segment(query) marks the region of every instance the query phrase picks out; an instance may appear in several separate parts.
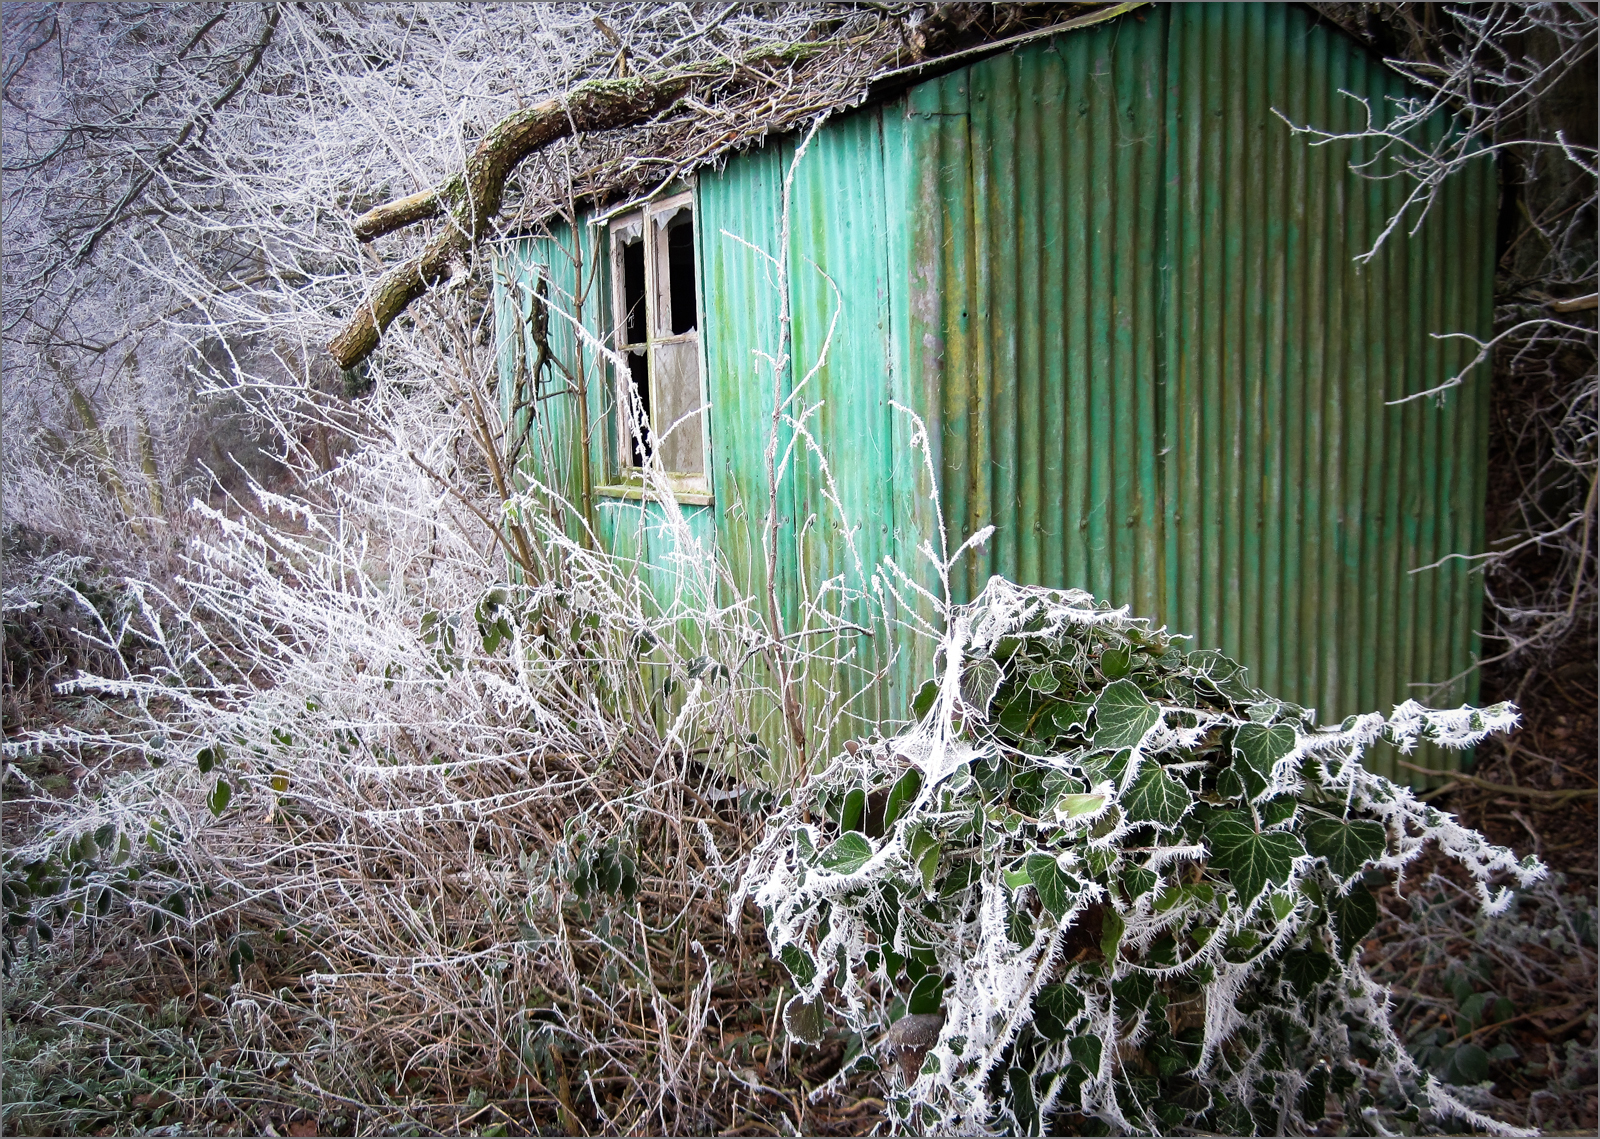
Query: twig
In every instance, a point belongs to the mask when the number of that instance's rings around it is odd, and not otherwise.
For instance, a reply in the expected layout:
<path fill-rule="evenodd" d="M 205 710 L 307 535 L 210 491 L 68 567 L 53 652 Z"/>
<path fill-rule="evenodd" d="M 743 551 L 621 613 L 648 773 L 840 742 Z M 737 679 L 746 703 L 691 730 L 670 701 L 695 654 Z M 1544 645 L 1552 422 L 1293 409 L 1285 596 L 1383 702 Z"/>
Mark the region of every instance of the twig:
<path fill-rule="evenodd" d="M 1496 793 L 1557 802 L 1563 802 L 1600 795 L 1600 788 L 1587 788 L 1560 790 L 1550 790 L 1527 788 L 1495 783 L 1462 772 L 1442 772 L 1422 767 L 1397 759 L 1397 765 L 1412 771 L 1429 775 L 1448 775 L 1452 783 L 1466 785 Z M 1429 790 L 1430 796 L 1442 793 L 1452 786 L 1446 783 L 1443 787 Z"/>

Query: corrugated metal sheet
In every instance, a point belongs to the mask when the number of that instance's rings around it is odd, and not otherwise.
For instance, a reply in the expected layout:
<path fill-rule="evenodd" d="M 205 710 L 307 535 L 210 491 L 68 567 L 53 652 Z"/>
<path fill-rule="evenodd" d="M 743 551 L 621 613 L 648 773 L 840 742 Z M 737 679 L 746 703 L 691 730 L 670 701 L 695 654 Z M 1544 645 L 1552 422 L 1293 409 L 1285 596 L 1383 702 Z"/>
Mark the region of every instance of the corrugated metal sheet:
<path fill-rule="evenodd" d="M 656 504 L 598 495 L 593 489 L 608 483 L 606 446 L 614 401 L 609 374 L 596 352 L 580 350 L 577 323 L 599 340 L 608 326 L 608 283 L 593 229 L 562 227 L 551 238 L 526 240 L 504 251 L 498 261 L 494 296 L 499 353 L 501 414 L 527 438 L 524 469 L 547 485 L 559 489 L 574 507 L 569 531 L 580 539 L 585 508 L 597 539 L 608 550 L 634 562 L 642 581 L 664 610 L 683 605 L 703 607 L 705 583 L 681 573 L 682 561 L 674 556 L 684 543 L 699 543 L 709 550 L 718 541 L 715 522 L 709 506 L 682 505 L 682 528 Z M 531 372 L 537 360 L 533 314 L 541 276 L 546 280 L 547 340 L 551 354 L 565 366 L 545 369 L 534 386 Z"/>
<path fill-rule="evenodd" d="M 1387 706 L 1412 694 L 1451 704 L 1469 697 L 1465 682 L 1428 694 L 1407 685 L 1450 680 L 1468 669 L 1480 607 L 1477 585 L 1460 560 L 1419 574 L 1410 571 L 1482 545 L 1487 374 L 1433 404 L 1388 405 L 1386 401 L 1431 387 L 1472 358 L 1459 341 L 1443 345 L 1429 333 L 1488 329 L 1491 318 L 1494 169 L 1487 159 L 1458 178 L 1416 237 L 1389 241 L 1379 258 L 1358 264 L 1409 188 L 1403 181 L 1360 179 L 1348 167 L 1372 157 L 1368 146 L 1308 147 L 1271 112 L 1338 131 L 1361 130 L 1366 111 L 1340 90 L 1366 95 L 1382 115 L 1384 98 L 1406 94 L 1402 82 L 1365 51 L 1282 6 L 1228 5 L 1204 16 L 1184 6 L 1171 9 L 1167 163 L 1166 237 L 1172 269 L 1166 318 L 1168 439 L 1166 528 L 1169 621 L 1247 662 L 1264 685 L 1334 715 Z"/>
<path fill-rule="evenodd" d="M 1161 620 L 1246 662 L 1258 684 L 1335 717 L 1421 695 L 1452 704 L 1471 695 L 1464 679 L 1430 693 L 1414 685 L 1455 679 L 1469 667 L 1481 600 L 1461 561 L 1413 574 L 1414 569 L 1481 546 L 1486 380 L 1481 373 L 1440 401 L 1389 407 L 1385 401 L 1435 385 L 1470 358 L 1459 343 L 1430 340 L 1431 332 L 1486 330 L 1491 316 L 1493 169 L 1487 160 L 1449 187 L 1416 237 L 1397 236 L 1370 264 L 1357 265 L 1408 187 L 1350 173 L 1366 153 L 1347 143 L 1312 149 L 1273 113 L 1335 129 L 1357 129 L 1365 112 L 1340 88 L 1381 101 L 1403 85 L 1362 49 L 1288 5 L 1172 5 L 1017 56 L 996 58 L 910 93 L 907 110 L 920 129 L 920 172 L 939 208 L 918 211 L 913 296 L 912 363 L 941 394 L 945 513 L 963 533 L 993 523 L 997 538 L 967 576 L 973 591 L 991 574 L 1084 588 Z"/>
<path fill-rule="evenodd" d="M 1449 184 L 1417 236 L 1397 235 L 1374 261 L 1356 265 L 1405 189 L 1350 173 L 1351 143 L 1312 149 L 1272 112 L 1321 126 L 1357 126 L 1362 112 L 1339 88 L 1381 101 L 1404 88 L 1361 48 L 1288 5 L 1174 5 L 996 57 L 913 88 L 899 100 L 836 120 L 817 135 L 795 173 L 789 249 L 795 368 L 775 377 L 759 358 L 778 349 L 780 200 L 795 139 L 735 157 L 697 183 L 717 540 L 740 585 L 758 596 L 766 576 L 759 535 L 767 501 L 766 446 L 776 394 L 805 426 L 798 439 L 781 426 L 778 452 L 797 455 L 780 497 L 778 588 L 788 628 L 823 579 L 861 589 L 885 556 L 929 582 L 917 544 L 934 537 L 930 488 L 894 399 L 923 415 L 933 438 L 943 515 L 955 540 L 991 523 L 997 534 L 953 584 L 959 600 L 995 573 L 1043 584 L 1081 586 L 1239 657 L 1263 686 L 1334 716 L 1389 705 L 1469 668 L 1481 600 L 1461 561 L 1411 571 L 1481 545 L 1487 383 L 1480 373 L 1439 402 L 1386 403 L 1437 383 L 1466 359 L 1458 343 L 1429 339 L 1432 333 L 1489 328 L 1495 181 L 1487 160 Z M 868 722 L 903 714 L 910 684 L 928 672 L 927 643 L 910 640 L 893 660 L 882 635 L 836 646 L 886 678 L 858 708 Z M 1469 698 L 1473 685 L 1457 679 L 1435 701 Z"/>

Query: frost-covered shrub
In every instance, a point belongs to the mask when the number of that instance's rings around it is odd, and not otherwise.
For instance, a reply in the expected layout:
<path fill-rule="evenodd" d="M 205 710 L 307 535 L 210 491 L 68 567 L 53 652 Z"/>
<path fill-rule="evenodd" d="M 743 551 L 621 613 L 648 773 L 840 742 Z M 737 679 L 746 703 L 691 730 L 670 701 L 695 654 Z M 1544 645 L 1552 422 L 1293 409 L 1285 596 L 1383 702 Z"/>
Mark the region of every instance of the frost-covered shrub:
<path fill-rule="evenodd" d="M 1078 591 L 1050 591 L 993 579 L 975 602 L 952 610 L 938 660 L 941 675 L 916 696 L 916 725 L 901 736 L 852 748 L 803 786 L 775 818 L 744 879 L 797 990 L 784 1009 L 790 1035 L 815 1041 L 833 1020 L 860 1035 L 863 1047 L 839 1079 L 893 1052 L 899 1064 L 886 1067 L 890 1112 L 901 1130 L 1292 1134 L 1314 1126 L 1331 1094 L 1377 1131 L 1431 1114 L 1500 1130 L 1418 1069 L 1386 1019 L 1387 993 L 1360 967 L 1358 949 L 1378 916 L 1368 884 L 1404 867 L 1433 842 L 1472 873 L 1486 911 L 1504 908 L 1512 895 L 1494 876 L 1525 885 L 1544 873 L 1361 765 L 1362 754 L 1381 737 L 1408 752 L 1420 739 L 1459 748 L 1517 722 L 1510 706 L 1435 712 L 1412 702 L 1319 730 L 1310 712 L 1250 687 L 1240 666 L 1215 651 L 1183 651 L 1176 638 Z"/>

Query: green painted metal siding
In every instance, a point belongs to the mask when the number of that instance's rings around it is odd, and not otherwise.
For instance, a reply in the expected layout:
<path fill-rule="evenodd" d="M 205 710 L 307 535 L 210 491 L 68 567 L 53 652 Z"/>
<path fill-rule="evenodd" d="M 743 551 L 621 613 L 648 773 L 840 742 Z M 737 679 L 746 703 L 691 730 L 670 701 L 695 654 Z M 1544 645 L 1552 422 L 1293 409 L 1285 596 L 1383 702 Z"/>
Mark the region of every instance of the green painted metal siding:
<path fill-rule="evenodd" d="M 1313 148 L 1273 113 L 1325 127 L 1356 127 L 1364 113 L 1340 88 L 1374 99 L 1403 94 L 1403 84 L 1358 46 L 1289 5 L 1163 5 L 974 64 L 826 125 L 794 169 L 788 250 L 794 365 L 777 373 L 761 356 L 779 351 L 781 199 L 798 139 L 778 140 L 698 176 L 697 196 L 716 540 L 740 587 L 759 596 L 766 578 L 760 531 L 769 495 L 766 451 L 776 398 L 793 421 L 779 423 L 778 577 L 786 628 L 824 580 L 845 590 L 848 617 L 885 557 L 931 585 L 918 543 L 936 540 L 931 486 L 899 402 L 927 422 L 938 476 L 938 502 L 954 543 L 987 524 L 997 532 L 952 582 L 957 601 L 973 595 L 992 572 L 1043 584 L 1083 587 L 1239 657 L 1263 686 L 1337 717 L 1419 696 L 1441 703 L 1466 699 L 1481 597 L 1461 560 L 1419 568 L 1482 547 L 1487 381 L 1482 369 L 1440 400 L 1387 404 L 1440 382 L 1470 358 L 1460 344 L 1428 335 L 1490 328 L 1495 178 L 1488 159 L 1454 179 L 1415 236 L 1397 232 L 1374 260 L 1357 264 L 1406 190 L 1349 171 L 1365 153 L 1348 142 Z M 905 714 L 910 687 L 931 668 L 928 641 L 906 638 L 894 656 L 882 635 L 841 640 L 849 666 L 885 674 L 855 709 L 868 723 Z M 1436 692 L 1414 686 L 1458 679 Z"/>
<path fill-rule="evenodd" d="M 1462 560 L 1416 573 L 1448 554 L 1481 549 L 1487 428 L 1487 369 L 1440 402 L 1386 403 L 1433 386 L 1472 360 L 1462 341 L 1436 341 L 1428 334 L 1466 330 L 1485 336 L 1492 320 L 1494 170 L 1488 158 L 1457 178 L 1415 237 L 1397 234 L 1374 260 L 1358 264 L 1408 191 L 1405 182 L 1362 179 L 1348 169 L 1372 155 L 1364 146 L 1309 147 L 1271 112 L 1333 130 L 1361 130 L 1366 111 L 1340 89 L 1367 95 L 1381 115 L 1383 97 L 1405 95 L 1403 83 L 1360 47 L 1275 5 L 1228 5 L 1206 18 L 1184 5 L 1170 11 L 1165 240 L 1169 262 L 1166 499 L 1167 620 L 1247 662 L 1263 684 L 1334 716 L 1389 705 L 1410 695 L 1449 705 L 1475 696 L 1477 686 L 1460 679 L 1436 692 L 1407 686 L 1459 678 L 1470 666 L 1482 597 Z"/>
<path fill-rule="evenodd" d="M 576 326 L 586 329 L 591 344 L 604 338 L 609 322 L 604 254 L 591 227 L 561 228 L 551 238 L 523 240 L 500 253 L 494 289 L 502 417 L 527 438 L 523 472 L 563 494 L 572 505 L 570 532 L 575 540 L 581 537 L 583 502 L 582 462 L 588 462 L 587 487 L 607 483 L 607 442 L 613 429 L 611 377 L 600 355 L 584 348 Z M 663 611 L 702 608 L 713 599 L 709 582 L 682 572 L 678 552 L 695 543 L 708 550 L 718 542 L 715 521 L 710 507 L 685 504 L 672 516 L 661 505 L 593 495 L 589 509 L 595 537 L 603 547 L 635 563 L 641 581 Z M 529 371 L 538 358 L 530 321 L 539 277 L 547 279 L 548 339 L 551 355 L 561 363 L 544 371 L 530 400 L 518 395 L 531 389 Z M 513 414 L 516 403 L 538 408 Z"/>

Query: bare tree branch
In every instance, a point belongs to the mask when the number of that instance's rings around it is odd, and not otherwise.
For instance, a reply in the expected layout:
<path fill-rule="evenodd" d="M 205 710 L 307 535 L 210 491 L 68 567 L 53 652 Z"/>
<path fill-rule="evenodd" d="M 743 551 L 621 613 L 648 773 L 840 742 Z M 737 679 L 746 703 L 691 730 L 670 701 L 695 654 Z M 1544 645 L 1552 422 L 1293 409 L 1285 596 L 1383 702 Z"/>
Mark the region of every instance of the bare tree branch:
<path fill-rule="evenodd" d="M 665 110 L 699 83 L 745 84 L 762 81 L 758 68 L 796 65 L 821 51 L 820 45 L 804 43 L 780 52 L 767 51 L 723 64 L 704 65 L 624 79 L 597 79 L 580 85 L 568 94 L 516 112 L 501 120 L 477 146 L 462 172 L 433 189 L 380 206 L 359 217 L 352 230 L 364 242 L 420 221 L 446 214 L 450 223 L 421 253 L 387 272 L 327 348 L 342 368 L 354 368 L 376 348 L 383 331 L 411 302 L 451 274 L 451 265 L 486 234 L 490 222 L 500 211 L 507 178 L 526 157 L 560 139 L 576 134 L 612 130 L 641 123 Z"/>
<path fill-rule="evenodd" d="M 140 197 L 165 162 L 186 145 L 197 130 L 202 131 L 216 113 L 237 95 L 257 68 L 276 31 L 280 17 L 278 5 L 270 6 L 260 35 L 238 75 L 224 90 L 194 113 L 174 138 L 151 159 L 146 170 L 135 178 L 122 196 L 78 247 L 73 260 L 80 265 L 87 260 L 101 240 L 122 218 L 125 210 Z M 194 43 L 221 18 L 220 13 L 194 36 Z"/>

